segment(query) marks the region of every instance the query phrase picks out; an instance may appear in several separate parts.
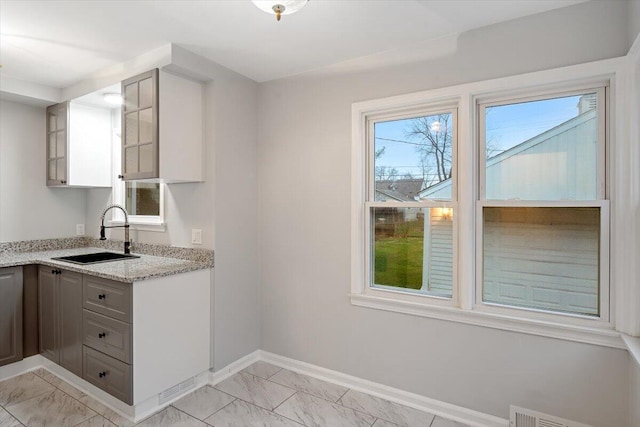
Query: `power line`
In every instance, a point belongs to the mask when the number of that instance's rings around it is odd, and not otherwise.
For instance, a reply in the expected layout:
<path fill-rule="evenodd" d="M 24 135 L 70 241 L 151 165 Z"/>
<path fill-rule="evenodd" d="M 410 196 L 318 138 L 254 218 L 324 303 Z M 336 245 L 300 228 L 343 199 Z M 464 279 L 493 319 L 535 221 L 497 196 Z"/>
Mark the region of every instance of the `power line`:
<path fill-rule="evenodd" d="M 375 137 L 375 139 L 377 139 L 387 141 L 402 143 L 411 145 L 422 146 L 426 144 L 412 142 L 400 140 L 385 138 L 379 137 Z"/>

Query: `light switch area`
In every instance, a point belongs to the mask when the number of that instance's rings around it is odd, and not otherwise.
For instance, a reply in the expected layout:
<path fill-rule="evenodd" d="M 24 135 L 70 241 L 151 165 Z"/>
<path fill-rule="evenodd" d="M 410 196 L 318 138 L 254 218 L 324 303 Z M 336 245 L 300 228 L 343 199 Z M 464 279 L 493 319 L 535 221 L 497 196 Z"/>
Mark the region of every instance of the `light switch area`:
<path fill-rule="evenodd" d="M 85 234 L 85 224 L 76 224 L 76 235 L 79 236 L 84 236 Z"/>
<path fill-rule="evenodd" d="M 200 229 L 192 229 L 191 232 L 192 236 L 191 241 L 192 239 L 192 244 L 197 244 L 201 245 L 202 243 L 202 230 Z"/>

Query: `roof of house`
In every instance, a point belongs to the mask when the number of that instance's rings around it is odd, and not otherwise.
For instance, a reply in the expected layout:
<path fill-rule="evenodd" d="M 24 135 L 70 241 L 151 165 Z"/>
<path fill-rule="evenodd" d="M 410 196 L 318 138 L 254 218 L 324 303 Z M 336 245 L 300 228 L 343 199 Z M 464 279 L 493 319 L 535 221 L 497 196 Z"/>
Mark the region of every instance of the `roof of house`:
<path fill-rule="evenodd" d="M 423 186 L 423 179 L 397 179 L 395 180 L 380 180 L 375 182 L 376 186 L 375 187 L 376 192 L 380 193 L 390 198 L 400 201 L 415 201 Z"/>

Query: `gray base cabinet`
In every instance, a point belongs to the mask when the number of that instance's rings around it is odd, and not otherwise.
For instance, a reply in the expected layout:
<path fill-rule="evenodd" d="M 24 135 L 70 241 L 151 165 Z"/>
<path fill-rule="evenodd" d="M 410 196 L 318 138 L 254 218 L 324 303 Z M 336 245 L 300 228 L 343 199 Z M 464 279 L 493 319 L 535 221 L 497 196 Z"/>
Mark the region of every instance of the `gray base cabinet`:
<path fill-rule="evenodd" d="M 22 360 L 23 356 L 23 326 L 22 315 L 23 293 L 23 279 L 21 267 L 13 267 L 0 269 L 0 366 Z"/>
<path fill-rule="evenodd" d="M 122 401 L 131 405 L 133 400 L 132 363 L 133 359 L 132 340 L 132 286 L 129 284 L 39 265 L 38 274 L 39 308 L 39 339 L 40 353 L 49 359 Z"/>
<path fill-rule="evenodd" d="M 91 276 L 83 275 L 83 343 L 84 379 L 127 404 L 133 404 L 133 383 L 132 376 L 133 368 L 132 331 L 132 285 Z"/>
<path fill-rule="evenodd" d="M 83 371 L 82 322 L 82 274 L 44 266 L 40 266 L 38 273 L 39 319 L 40 333 L 39 341 L 41 354 L 56 363 L 78 376 L 82 376 Z"/>

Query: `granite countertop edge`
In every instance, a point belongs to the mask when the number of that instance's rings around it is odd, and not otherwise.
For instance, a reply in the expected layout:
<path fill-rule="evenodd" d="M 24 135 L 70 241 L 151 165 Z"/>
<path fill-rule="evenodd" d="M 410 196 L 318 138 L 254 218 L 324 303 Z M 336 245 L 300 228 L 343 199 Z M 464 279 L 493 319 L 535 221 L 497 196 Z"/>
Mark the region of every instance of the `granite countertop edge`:
<path fill-rule="evenodd" d="M 49 266 L 102 278 L 126 283 L 130 283 L 200 270 L 213 268 L 212 264 L 175 258 L 148 255 L 136 253 L 140 258 L 94 264 L 80 265 L 52 259 L 54 257 L 83 254 L 104 251 L 103 248 L 87 247 L 62 250 L 26 252 L 7 254 L 0 254 L 0 268 L 22 266 L 35 264 Z"/>

